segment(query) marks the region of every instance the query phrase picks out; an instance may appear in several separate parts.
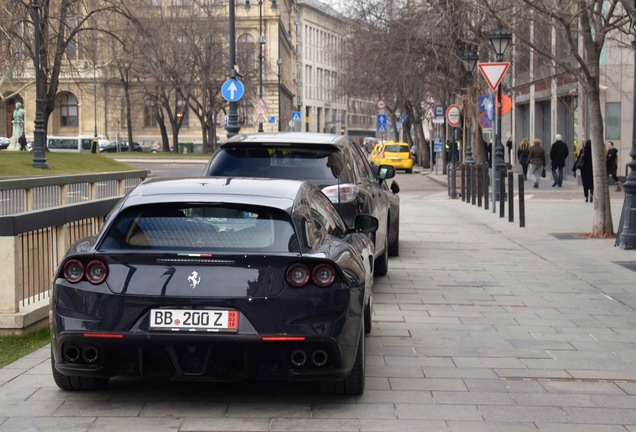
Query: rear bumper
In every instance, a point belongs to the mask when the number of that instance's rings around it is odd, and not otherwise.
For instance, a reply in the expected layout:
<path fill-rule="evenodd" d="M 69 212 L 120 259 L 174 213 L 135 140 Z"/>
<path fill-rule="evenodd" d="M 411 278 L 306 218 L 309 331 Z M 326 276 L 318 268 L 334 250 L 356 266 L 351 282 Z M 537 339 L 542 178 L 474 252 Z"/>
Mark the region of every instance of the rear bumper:
<path fill-rule="evenodd" d="M 215 335 L 204 334 L 178 335 L 167 333 L 135 334 L 124 333 L 121 338 L 113 339 L 98 337 L 87 337 L 81 332 L 68 332 L 57 336 L 52 346 L 56 370 L 64 375 L 93 377 L 136 376 L 162 377 L 175 380 L 230 381 L 246 379 L 270 379 L 300 381 L 316 381 L 345 379 L 351 372 L 357 346 L 342 349 L 338 341 L 329 337 L 309 337 L 302 341 L 263 341 L 261 336 Z"/>

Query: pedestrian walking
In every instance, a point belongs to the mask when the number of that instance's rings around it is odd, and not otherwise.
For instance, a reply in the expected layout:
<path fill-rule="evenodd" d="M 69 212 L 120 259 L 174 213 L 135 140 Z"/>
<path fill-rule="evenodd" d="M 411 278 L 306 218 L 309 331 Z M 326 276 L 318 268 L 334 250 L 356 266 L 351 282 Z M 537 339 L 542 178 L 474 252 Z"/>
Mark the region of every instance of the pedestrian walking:
<path fill-rule="evenodd" d="M 555 141 L 552 145 L 550 151 L 551 168 L 553 179 L 552 187 L 562 187 L 563 177 L 563 172 L 569 151 L 567 144 L 563 142 L 561 134 L 555 134 Z"/>
<path fill-rule="evenodd" d="M 616 187 L 616 191 L 622 191 L 622 185 L 617 175 L 618 160 L 617 158 L 618 150 L 614 147 L 614 143 L 611 141 L 609 141 L 606 159 L 606 166 L 608 174 L 612 177 L 615 183 Z"/>
<path fill-rule="evenodd" d="M 18 142 L 20 146 L 19 150 L 22 151 L 27 151 L 27 142 L 24 131 L 22 133 L 18 139 Z"/>
<path fill-rule="evenodd" d="M 580 171 L 583 189 L 585 198 L 585 202 L 593 202 L 593 194 L 594 190 L 591 145 L 591 140 L 586 140 L 584 146 L 580 151 L 576 161 L 575 162 L 573 170 L 575 177 L 576 175 L 576 170 Z"/>
<path fill-rule="evenodd" d="M 541 139 L 535 138 L 529 152 L 528 160 L 530 165 L 530 173 L 534 181 L 533 188 L 539 188 L 540 178 L 545 175 L 545 152 L 541 144 Z"/>
<path fill-rule="evenodd" d="M 529 157 L 530 145 L 527 138 L 523 138 L 521 142 L 517 151 L 517 159 L 521 165 L 523 170 L 524 180 L 527 180 Z"/>

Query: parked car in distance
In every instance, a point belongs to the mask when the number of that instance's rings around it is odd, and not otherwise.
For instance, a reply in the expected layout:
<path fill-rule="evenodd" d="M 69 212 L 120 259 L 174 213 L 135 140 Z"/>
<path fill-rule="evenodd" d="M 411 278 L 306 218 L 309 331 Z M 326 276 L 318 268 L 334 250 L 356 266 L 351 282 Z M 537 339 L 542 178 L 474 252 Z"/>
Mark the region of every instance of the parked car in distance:
<path fill-rule="evenodd" d="M 10 139 L 6 137 L 0 137 L 0 150 L 7 150 L 10 144 Z"/>
<path fill-rule="evenodd" d="M 164 377 L 176 380 L 223 381 L 251 378 L 318 382 L 326 393 L 362 394 L 365 380 L 364 339 L 371 327 L 373 246 L 367 235 L 378 229 L 378 220 L 370 215 L 357 215 L 353 226 L 348 226 L 325 195 L 310 183 L 286 180 L 222 178 L 189 178 L 185 179 L 151 179 L 138 186 L 116 204 L 97 236 L 80 240 L 67 252 L 55 274 L 51 300 L 52 372 L 56 385 L 65 390 L 93 390 L 105 387 L 110 377 L 122 375 Z"/>
<path fill-rule="evenodd" d="M 370 154 L 369 159 L 370 163 L 373 165 L 377 166 L 379 165 L 380 155 L 385 144 L 393 142 L 391 141 L 386 141 L 382 143 L 377 143 L 373 148 Z"/>
<path fill-rule="evenodd" d="M 221 145 L 212 157 L 204 172 L 205 176 L 257 177 L 305 180 L 319 187 L 331 200 L 347 223 L 352 226 L 357 214 L 371 214 L 379 220 L 379 228 L 373 239 L 375 246 L 374 274 L 379 276 L 386 275 L 388 268 L 388 255 L 399 255 L 399 186 L 394 181 L 389 188 L 387 181 L 395 176 L 395 169 L 390 166 L 371 167 L 364 152 L 353 139 L 347 136 L 333 134 L 285 132 L 269 134 L 237 135 Z"/>
<path fill-rule="evenodd" d="M 111 153 L 118 152 L 117 141 L 113 141 L 101 147 L 99 151 L 103 153 Z M 125 142 L 120 142 L 119 149 L 120 152 L 125 152 L 129 151 L 129 146 L 127 141 L 123 141 Z M 132 146 L 132 152 L 143 152 L 143 150 L 139 143 L 133 141 Z"/>
<path fill-rule="evenodd" d="M 144 152 L 156 153 L 162 151 L 161 143 L 159 141 L 155 140 L 141 140 L 140 139 L 139 144 Z"/>
<path fill-rule="evenodd" d="M 404 170 L 408 173 L 412 173 L 414 164 L 411 151 L 407 143 L 397 142 L 386 142 L 377 156 L 377 165 L 383 164 L 392 166 L 397 170 Z"/>
<path fill-rule="evenodd" d="M 92 148 L 94 137 L 88 136 L 47 136 L 47 140 L 46 145 L 48 150 L 52 152 L 90 152 Z"/>

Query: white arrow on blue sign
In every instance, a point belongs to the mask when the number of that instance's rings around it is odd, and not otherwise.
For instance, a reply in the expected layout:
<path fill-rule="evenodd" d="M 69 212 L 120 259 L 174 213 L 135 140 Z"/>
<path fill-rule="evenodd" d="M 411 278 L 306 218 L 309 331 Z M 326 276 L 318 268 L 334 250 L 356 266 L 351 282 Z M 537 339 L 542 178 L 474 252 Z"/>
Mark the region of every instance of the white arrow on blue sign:
<path fill-rule="evenodd" d="M 276 120 L 275 116 L 269 116 L 268 119 L 268 123 L 271 124 L 275 124 Z"/>
<path fill-rule="evenodd" d="M 222 84 L 221 91 L 223 98 L 229 102 L 235 102 L 241 99 L 244 93 L 244 85 L 240 81 L 233 79 L 228 79 Z"/>
<path fill-rule="evenodd" d="M 385 114 L 377 114 L 376 117 L 376 121 L 378 125 L 382 124 L 386 125 L 386 124 L 387 122 L 387 115 Z M 386 126 L 385 125 L 385 130 L 386 128 Z"/>
<path fill-rule="evenodd" d="M 300 122 L 301 120 L 301 112 L 299 111 L 295 111 L 291 112 L 291 120 L 294 122 Z"/>

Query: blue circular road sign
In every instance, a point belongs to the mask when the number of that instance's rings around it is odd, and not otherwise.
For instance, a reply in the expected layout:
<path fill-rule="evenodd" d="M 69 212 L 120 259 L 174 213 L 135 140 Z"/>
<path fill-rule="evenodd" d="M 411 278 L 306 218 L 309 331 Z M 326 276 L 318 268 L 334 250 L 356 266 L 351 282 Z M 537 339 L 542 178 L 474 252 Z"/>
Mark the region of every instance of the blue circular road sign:
<path fill-rule="evenodd" d="M 221 91 L 223 98 L 229 102 L 235 102 L 241 99 L 244 93 L 244 85 L 240 81 L 233 79 L 228 79 L 222 84 Z"/>

